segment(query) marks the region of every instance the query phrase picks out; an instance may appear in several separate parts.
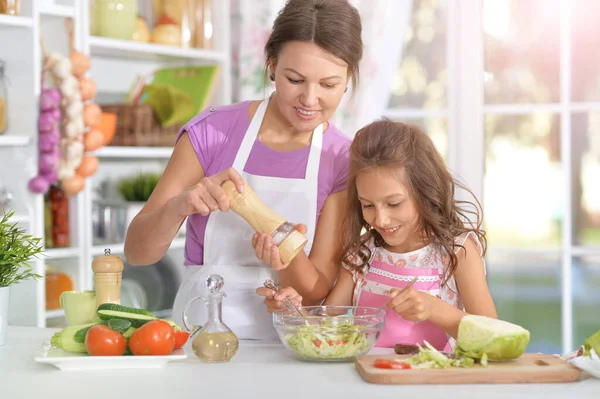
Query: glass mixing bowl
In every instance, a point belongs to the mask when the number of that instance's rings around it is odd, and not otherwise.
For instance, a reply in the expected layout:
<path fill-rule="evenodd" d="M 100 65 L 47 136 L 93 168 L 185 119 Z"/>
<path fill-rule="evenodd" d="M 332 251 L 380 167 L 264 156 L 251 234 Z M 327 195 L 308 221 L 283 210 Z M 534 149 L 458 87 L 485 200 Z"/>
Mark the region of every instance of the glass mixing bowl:
<path fill-rule="evenodd" d="M 307 316 L 301 316 L 293 310 L 287 309 L 279 309 L 273 312 L 273 323 L 280 339 L 287 349 L 298 359 L 313 361 L 352 361 L 357 357 L 369 351 L 375 344 L 385 323 L 385 309 L 355 306 L 313 306 L 298 308 Z"/>

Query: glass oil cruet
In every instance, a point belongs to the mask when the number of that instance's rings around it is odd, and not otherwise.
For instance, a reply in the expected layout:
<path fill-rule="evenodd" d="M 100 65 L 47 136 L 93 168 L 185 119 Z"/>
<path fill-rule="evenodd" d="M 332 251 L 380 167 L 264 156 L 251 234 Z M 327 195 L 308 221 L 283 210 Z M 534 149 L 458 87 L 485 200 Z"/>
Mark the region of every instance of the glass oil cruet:
<path fill-rule="evenodd" d="M 196 297 L 191 299 L 183 310 L 183 321 L 187 330 L 191 332 L 190 340 L 192 344 L 192 348 L 196 356 L 201 360 L 208 363 L 227 362 L 237 353 L 239 342 L 237 337 L 231 330 L 222 320 L 222 301 L 226 294 L 220 291 L 224 284 L 224 280 L 222 276 L 216 274 L 212 274 L 205 280 L 209 291 L 207 297 Z M 208 320 L 203 327 L 195 329 L 190 325 L 187 316 L 187 311 L 192 302 L 198 299 L 203 299 L 208 308 Z"/>

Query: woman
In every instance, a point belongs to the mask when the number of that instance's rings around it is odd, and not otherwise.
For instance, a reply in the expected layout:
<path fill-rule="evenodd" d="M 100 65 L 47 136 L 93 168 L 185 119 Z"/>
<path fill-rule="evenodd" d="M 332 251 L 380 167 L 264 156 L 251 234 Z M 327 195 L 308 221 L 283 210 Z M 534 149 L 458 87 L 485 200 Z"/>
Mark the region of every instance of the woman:
<path fill-rule="evenodd" d="M 125 242 L 125 256 L 131 265 L 150 265 L 162 258 L 187 217 L 184 278 L 174 303 L 173 320 L 181 324 L 184 307 L 192 298 L 206 294 L 205 277 L 216 272 L 225 278 L 223 309 L 223 320 L 240 339 L 277 340 L 271 319 L 255 289 L 269 278 L 296 289 L 307 304 L 318 303 L 328 294 L 337 273 L 336 258 L 340 249 L 340 228 L 344 207 L 348 163 L 347 152 L 351 141 L 327 120 L 334 114 L 351 80 L 356 88 L 359 62 L 362 56 L 361 23 L 359 13 L 345 0 L 289 0 L 278 15 L 265 48 L 267 72 L 276 89 L 271 98 L 206 109 L 182 128 L 172 156 L 159 183 L 147 203 L 130 225 Z M 309 241 L 304 250 L 287 265 L 282 264 L 278 251 L 268 236 L 256 234 L 239 215 L 229 211 L 229 203 L 220 184 L 231 179 L 242 192 L 243 178 L 265 204 L 291 222 L 298 223 L 298 230 L 306 234 Z M 207 319 L 206 305 L 195 300 L 187 313 L 191 325 L 203 325 Z"/>

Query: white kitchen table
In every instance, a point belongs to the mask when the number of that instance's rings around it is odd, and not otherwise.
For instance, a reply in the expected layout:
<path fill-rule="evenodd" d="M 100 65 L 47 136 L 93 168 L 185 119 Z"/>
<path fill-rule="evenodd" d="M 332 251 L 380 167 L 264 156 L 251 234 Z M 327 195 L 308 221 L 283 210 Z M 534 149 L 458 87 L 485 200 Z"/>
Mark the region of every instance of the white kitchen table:
<path fill-rule="evenodd" d="M 355 369 L 353 363 L 314 363 L 304 362 L 291 358 L 281 343 L 262 343 L 251 341 L 242 341 L 237 354 L 228 363 L 216 364 L 205 364 L 196 359 L 190 352 L 187 359 L 169 363 L 158 369 L 62 371 L 51 365 L 38 363 L 33 360 L 36 352 L 44 340 L 48 340 L 57 329 L 48 329 L 25 327 L 9 327 L 7 345 L 0 347 L 0 399 L 74 398 L 79 399 L 107 398 L 174 399 L 192 398 L 197 399 L 223 398 L 236 399 L 254 398 L 303 399 L 330 398 L 398 399 L 405 398 L 539 398 L 549 399 L 600 398 L 600 380 L 591 378 L 572 383 L 557 384 L 437 385 L 377 385 L 364 382 Z"/>

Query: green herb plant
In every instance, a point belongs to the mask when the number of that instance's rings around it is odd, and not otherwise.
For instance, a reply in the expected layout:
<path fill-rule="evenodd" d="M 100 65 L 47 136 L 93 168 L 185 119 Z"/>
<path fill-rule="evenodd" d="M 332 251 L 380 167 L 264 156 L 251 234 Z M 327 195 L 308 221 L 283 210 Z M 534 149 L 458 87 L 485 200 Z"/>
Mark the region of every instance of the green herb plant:
<path fill-rule="evenodd" d="M 14 210 L 8 213 L 4 213 L 0 222 L 0 287 L 8 287 L 12 285 L 20 283 L 31 278 L 37 279 L 43 276 L 33 273 L 32 267 L 28 263 L 32 258 L 36 258 L 43 252 L 43 245 L 40 238 L 27 234 L 25 230 L 18 227 L 16 223 L 11 223 L 10 220 L 14 214 Z"/>
<path fill-rule="evenodd" d="M 146 202 L 156 186 L 162 174 L 154 173 L 139 173 L 132 177 L 121 179 L 118 184 L 119 191 L 123 197 L 127 202 Z"/>

